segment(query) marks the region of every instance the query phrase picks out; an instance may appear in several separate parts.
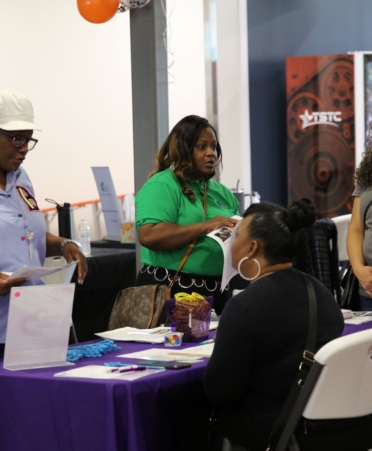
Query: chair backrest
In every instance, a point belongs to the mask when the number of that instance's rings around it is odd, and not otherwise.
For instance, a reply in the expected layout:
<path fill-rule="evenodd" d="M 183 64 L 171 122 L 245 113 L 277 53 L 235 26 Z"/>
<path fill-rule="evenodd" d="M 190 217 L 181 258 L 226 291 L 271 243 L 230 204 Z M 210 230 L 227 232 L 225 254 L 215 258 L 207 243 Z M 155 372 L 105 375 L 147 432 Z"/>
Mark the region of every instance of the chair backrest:
<path fill-rule="evenodd" d="M 59 284 L 70 283 L 75 269 L 75 264 L 66 269 L 53 274 L 48 275 L 43 277 L 43 281 L 47 284 Z M 52 257 L 47 257 L 44 263 L 44 267 L 58 267 L 65 266 L 67 263 L 64 257 L 58 256 Z"/>
<path fill-rule="evenodd" d="M 330 342 L 320 349 L 314 358 L 323 368 L 302 415 L 307 418 L 312 419 L 345 418 L 362 416 L 372 413 L 372 329 L 344 336 Z"/>
<path fill-rule="evenodd" d="M 346 248 L 346 240 L 349 226 L 351 219 L 351 214 L 339 216 L 331 219 L 336 225 L 338 233 L 338 246 L 339 258 L 340 262 L 346 261 L 350 260 L 349 259 Z"/>
<path fill-rule="evenodd" d="M 338 233 L 336 225 L 331 219 L 326 218 L 316 220 L 313 226 L 307 230 L 309 257 L 312 263 L 313 275 L 327 287 L 336 298 L 338 302 L 341 302 L 341 293 L 339 260 L 338 245 Z M 308 270 L 298 267 L 298 269 L 308 272 Z"/>
<path fill-rule="evenodd" d="M 362 416 L 372 413 L 372 329 L 340 337 L 326 344 L 316 353 L 314 362 L 304 385 L 297 399 L 277 444 L 276 451 L 287 451 L 288 442 L 302 415 L 309 419 L 329 419 L 350 418 Z"/>

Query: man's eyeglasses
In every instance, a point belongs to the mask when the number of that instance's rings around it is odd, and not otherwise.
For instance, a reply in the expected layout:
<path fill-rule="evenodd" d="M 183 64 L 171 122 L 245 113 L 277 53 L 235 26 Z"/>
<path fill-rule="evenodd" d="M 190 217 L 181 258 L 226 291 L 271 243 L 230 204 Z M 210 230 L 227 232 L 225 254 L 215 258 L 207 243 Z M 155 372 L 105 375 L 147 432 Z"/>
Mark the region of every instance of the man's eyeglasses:
<path fill-rule="evenodd" d="M 22 148 L 26 146 L 27 146 L 28 150 L 32 150 L 36 145 L 38 141 L 37 139 L 31 138 L 27 138 L 23 136 L 17 135 L 15 135 L 7 131 L 0 129 L 0 134 L 3 134 L 13 138 L 12 143 L 13 146 L 18 149 Z"/>

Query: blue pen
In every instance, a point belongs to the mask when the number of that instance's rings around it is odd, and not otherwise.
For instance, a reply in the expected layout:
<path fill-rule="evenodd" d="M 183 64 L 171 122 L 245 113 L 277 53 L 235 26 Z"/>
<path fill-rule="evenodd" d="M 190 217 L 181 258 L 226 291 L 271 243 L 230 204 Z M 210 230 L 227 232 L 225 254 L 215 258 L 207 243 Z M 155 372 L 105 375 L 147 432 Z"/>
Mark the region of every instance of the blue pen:
<path fill-rule="evenodd" d="M 102 365 L 106 366 L 115 367 L 121 367 L 126 366 L 124 367 L 133 366 L 133 364 L 118 362 L 106 362 Z"/>
<path fill-rule="evenodd" d="M 214 339 L 211 339 L 204 341 L 199 344 L 201 345 L 210 344 L 215 342 L 215 341 Z"/>

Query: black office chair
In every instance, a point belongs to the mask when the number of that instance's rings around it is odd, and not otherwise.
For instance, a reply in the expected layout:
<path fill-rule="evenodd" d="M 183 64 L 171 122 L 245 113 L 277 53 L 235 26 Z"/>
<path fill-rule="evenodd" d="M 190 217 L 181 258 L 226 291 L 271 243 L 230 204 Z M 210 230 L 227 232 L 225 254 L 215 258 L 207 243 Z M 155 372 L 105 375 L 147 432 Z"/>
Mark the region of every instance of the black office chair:
<path fill-rule="evenodd" d="M 338 236 L 336 224 L 333 220 L 325 218 L 317 220 L 311 228 L 304 233 L 299 243 L 296 257 L 294 263 L 295 268 L 314 276 L 324 284 L 336 298 L 340 305 L 342 297 L 341 290 L 341 285 L 338 250 Z"/>

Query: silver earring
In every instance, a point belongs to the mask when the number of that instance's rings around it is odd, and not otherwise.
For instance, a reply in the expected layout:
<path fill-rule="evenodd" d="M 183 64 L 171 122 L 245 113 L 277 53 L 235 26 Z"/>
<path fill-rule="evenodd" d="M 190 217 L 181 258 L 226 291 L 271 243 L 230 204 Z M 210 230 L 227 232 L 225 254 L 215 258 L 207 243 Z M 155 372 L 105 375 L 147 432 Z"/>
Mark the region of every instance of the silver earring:
<path fill-rule="evenodd" d="M 246 280 L 251 281 L 252 281 L 258 278 L 261 273 L 261 268 L 260 264 L 258 260 L 254 258 L 252 258 L 252 262 L 253 261 L 257 264 L 258 268 L 258 272 L 254 277 L 250 278 L 247 277 L 242 274 L 241 270 L 241 266 L 242 262 L 249 259 L 249 257 L 245 257 L 241 259 L 238 265 L 238 272 L 241 277 Z"/>

